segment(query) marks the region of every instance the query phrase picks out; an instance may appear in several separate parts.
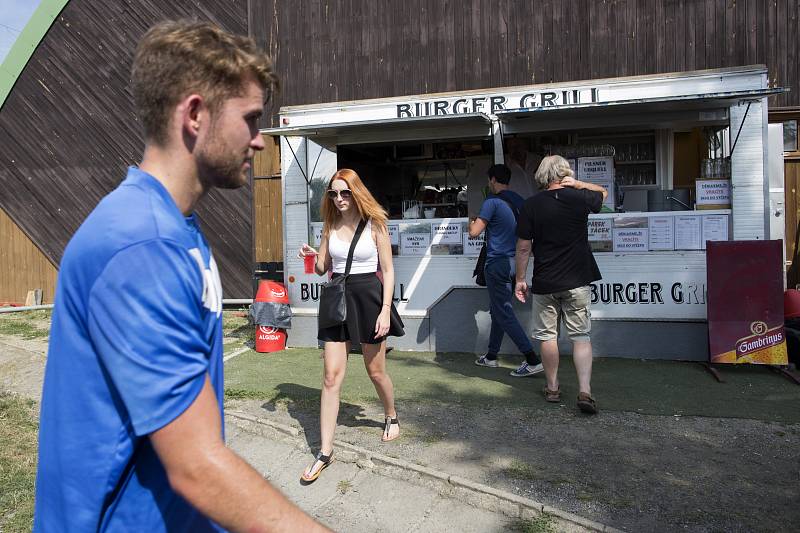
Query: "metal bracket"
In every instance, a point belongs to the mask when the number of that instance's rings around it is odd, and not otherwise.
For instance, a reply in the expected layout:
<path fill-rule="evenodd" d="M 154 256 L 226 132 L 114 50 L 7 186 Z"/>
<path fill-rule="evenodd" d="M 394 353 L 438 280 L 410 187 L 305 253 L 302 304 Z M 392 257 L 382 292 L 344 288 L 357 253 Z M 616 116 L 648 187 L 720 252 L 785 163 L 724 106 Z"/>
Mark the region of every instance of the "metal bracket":
<path fill-rule="evenodd" d="M 708 372 L 713 376 L 718 383 L 726 383 L 716 368 L 713 367 L 710 363 L 706 362 L 697 362 Z"/>
<path fill-rule="evenodd" d="M 310 185 L 310 181 L 308 177 L 303 169 L 303 165 L 300 162 L 288 139 L 287 138 L 287 143 L 293 156 L 294 161 L 297 163 L 303 176 L 305 181 L 306 181 L 307 185 Z M 306 167 L 307 165 L 307 143 L 308 141 L 306 137 L 302 137 L 306 143 Z"/>
<path fill-rule="evenodd" d="M 784 366 L 777 366 L 769 365 L 768 368 L 774 372 L 778 373 L 782 375 L 796 384 L 800 386 L 800 376 L 793 372 L 788 368 Z"/>
<path fill-rule="evenodd" d="M 730 155 L 732 156 L 734 152 L 737 143 L 742 129 L 748 115 L 752 102 L 748 102 L 746 110 L 741 122 L 735 139 L 730 151 Z"/>

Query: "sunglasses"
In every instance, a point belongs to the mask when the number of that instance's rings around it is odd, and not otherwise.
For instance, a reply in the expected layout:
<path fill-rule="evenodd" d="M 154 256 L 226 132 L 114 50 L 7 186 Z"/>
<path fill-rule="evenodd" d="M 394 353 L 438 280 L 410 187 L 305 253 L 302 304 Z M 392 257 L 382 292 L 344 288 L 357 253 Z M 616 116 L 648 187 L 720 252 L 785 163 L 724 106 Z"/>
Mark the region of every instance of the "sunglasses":
<path fill-rule="evenodd" d="M 339 196 L 344 200 L 349 200 L 352 196 L 352 191 L 348 189 L 343 189 L 339 191 L 331 189 L 327 190 L 327 194 L 330 199 L 335 200 Z"/>

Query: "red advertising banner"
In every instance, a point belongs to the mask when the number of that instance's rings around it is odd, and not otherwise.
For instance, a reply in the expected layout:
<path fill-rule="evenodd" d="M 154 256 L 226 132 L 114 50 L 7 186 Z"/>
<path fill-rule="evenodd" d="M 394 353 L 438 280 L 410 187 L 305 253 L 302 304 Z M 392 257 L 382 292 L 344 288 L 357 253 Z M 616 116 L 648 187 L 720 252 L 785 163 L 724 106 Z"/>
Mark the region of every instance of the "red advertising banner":
<path fill-rule="evenodd" d="M 788 364 L 784 325 L 783 297 L 782 240 L 766 241 L 723 241 L 707 243 L 707 304 L 710 356 L 711 363 L 744 363 L 778 365 Z"/>

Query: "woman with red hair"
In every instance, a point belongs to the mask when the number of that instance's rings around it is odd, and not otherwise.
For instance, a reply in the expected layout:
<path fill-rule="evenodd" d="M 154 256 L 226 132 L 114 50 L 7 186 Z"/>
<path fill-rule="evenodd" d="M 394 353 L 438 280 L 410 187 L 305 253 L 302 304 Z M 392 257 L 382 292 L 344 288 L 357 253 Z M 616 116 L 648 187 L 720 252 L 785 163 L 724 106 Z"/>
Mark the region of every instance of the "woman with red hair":
<path fill-rule="evenodd" d="M 342 168 L 332 176 L 322 202 L 321 210 L 324 223 L 320 247 L 318 252 L 305 243 L 300 250 L 299 256 L 316 255 L 315 272 L 321 276 L 332 270 L 333 277 L 344 276 L 349 249 L 362 221 L 364 226 L 354 247 L 352 263 L 346 282 L 346 323 L 336 326 L 318 328 L 318 339 L 324 342 L 324 377 L 322 386 L 320 420 L 321 448 L 314 462 L 303 473 L 300 480 L 313 482 L 331 462 L 341 386 L 345 375 L 347 356 L 351 343 L 360 343 L 366 369 L 384 406 L 385 424 L 381 440 L 386 443 L 399 437 L 399 427 L 394 402 L 393 384 L 386 371 L 386 337 L 404 335 L 403 324 L 392 303 L 394 284 L 394 276 L 390 238 L 386 224 L 387 213 L 371 194 L 355 171 Z M 378 267 L 382 275 L 382 282 L 377 275 Z"/>

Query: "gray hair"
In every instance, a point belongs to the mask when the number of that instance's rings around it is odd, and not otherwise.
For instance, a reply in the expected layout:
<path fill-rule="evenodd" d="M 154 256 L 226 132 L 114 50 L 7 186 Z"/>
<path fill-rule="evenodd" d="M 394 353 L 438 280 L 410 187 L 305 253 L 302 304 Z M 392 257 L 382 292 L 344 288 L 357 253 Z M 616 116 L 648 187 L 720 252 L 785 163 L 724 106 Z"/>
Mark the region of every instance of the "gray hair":
<path fill-rule="evenodd" d="M 566 159 L 559 155 L 552 155 L 544 158 L 541 162 L 535 174 L 535 182 L 540 189 L 547 189 L 552 183 L 560 183 L 566 176 L 574 177 L 574 173 Z"/>

